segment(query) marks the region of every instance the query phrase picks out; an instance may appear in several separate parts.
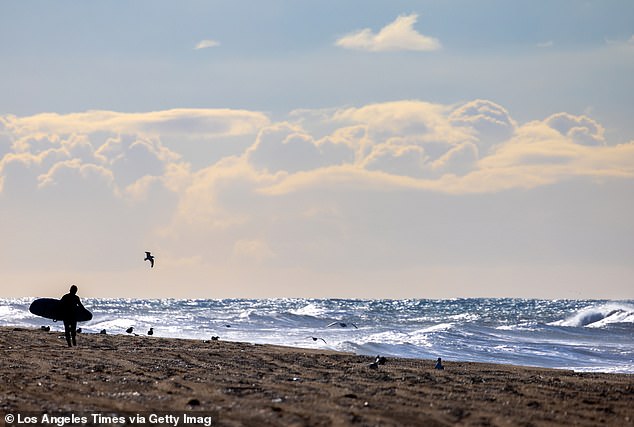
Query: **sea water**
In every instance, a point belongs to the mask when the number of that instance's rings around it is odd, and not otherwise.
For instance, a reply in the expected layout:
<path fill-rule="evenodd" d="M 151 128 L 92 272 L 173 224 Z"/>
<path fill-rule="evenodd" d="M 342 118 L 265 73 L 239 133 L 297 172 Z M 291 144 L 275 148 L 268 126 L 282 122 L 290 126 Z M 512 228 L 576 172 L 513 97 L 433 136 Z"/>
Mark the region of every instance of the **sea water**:
<path fill-rule="evenodd" d="M 80 324 L 84 333 L 97 333 L 104 329 L 110 334 L 126 334 L 125 330 L 132 326 L 136 334 L 145 336 L 151 326 L 154 330 L 154 336 L 208 340 L 214 335 L 223 340 L 345 351 L 363 355 L 430 359 L 487 362 L 599 372 L 634 373 L 634 301 L 501 299 L 397 300 L 303 299 L 224 299 L 220 300 L 136 299 L 86 299 L 82 302 L 95 315 L 91 321 Z M 28 308 L 33 298 L 0 299 L 0 326 L 37 327 L 48 325 L 55 331 L 63 331 L 63 324 L 30 314 Z"/>

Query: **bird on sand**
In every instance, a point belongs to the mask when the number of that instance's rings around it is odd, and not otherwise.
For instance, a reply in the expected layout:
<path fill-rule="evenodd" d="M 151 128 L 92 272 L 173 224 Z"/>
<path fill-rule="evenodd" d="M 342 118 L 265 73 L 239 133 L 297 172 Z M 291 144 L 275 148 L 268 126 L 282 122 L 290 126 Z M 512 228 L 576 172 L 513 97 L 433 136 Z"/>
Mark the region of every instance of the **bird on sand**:
<path fill-rule="evenodd" d="M 152 334 L 153 336 L 154 330 L 153 332 L 153 327 L 150 327 L 150 328 L 147 333 L 147 334 L 151 336 Z"/>
<path fill-rule="evenodd" d="M 344 328 L 348 327 L 348 323 L 338 321 L 336 321 L 331 323 L 326 327 L 339 326 L 343 328 Z M 353 323 L 349 323 L 352 326 L 357 329 L 358 329 L 357 325 Z"/>
<path fill-rule="evenodd" d="M 133 333 L 134 328 L 132 327 L 130 327 L 125 331 L 129 334 Z"/>
<path fill-rule="evenodd" d="M 435 369 L 440 370 L 444 370 L 444 366 L 442 365 L 442 361 L 440 357 L 439 357 L 436 362 Z"/>
<path fill-rule="evenodd" d="M 327 343 L 324 339 L 320 337 L 316 337 L 311 336 L 307 338 L 311 338 L 313 341 L 322 340 L 326 345 Z"/>
<path fill-rule="evenodd" d="M 146 256 L 144 259 L 144 261 L 150 261 L 151 268 L 153 268 L 154 264 L 154 258 L 155 258 L 152 254 L 151 256 L 151 252 L 147 251 L 145 252 Z"/>

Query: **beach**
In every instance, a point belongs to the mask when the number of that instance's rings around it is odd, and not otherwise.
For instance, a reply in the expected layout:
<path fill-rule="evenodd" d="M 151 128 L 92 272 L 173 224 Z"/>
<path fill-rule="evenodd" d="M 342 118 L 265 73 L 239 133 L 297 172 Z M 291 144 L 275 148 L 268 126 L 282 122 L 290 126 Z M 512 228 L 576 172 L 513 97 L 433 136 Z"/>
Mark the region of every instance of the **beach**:
<path fill-rule="evenodd" d="M 621 426 L 634 425 L 634 376 L 626 374 L 578 373 L 571 371 L 447 360 L 443 371 L 434 369 L 435 360 L 391 358 L 374 370 L 369 365 L 375 358 L 329 351 L 223 341 L 181 339 L 126 335 L 78 334 L 78 347 L 68 348 L 59 330 L 48 332 L 36 329 L 1 327 L 0 332 L 2 382 L 0 386 L 0 414 L 68 414 L 81 416 L 93 413 L 108 415 L 163 413 L 212 414 L 214 426 L 343 426 L 347 425 L 408 426 L 492 425 L 496 426 L 599 425 Z"/>

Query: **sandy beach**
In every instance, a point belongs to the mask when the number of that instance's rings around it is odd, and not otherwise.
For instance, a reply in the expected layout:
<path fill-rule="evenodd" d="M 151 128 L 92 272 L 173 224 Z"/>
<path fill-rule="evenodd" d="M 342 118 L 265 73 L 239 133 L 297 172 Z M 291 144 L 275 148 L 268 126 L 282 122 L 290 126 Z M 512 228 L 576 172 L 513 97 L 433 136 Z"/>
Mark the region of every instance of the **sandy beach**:
<path fill-rule="evenodd" d="M 634 376 L 621 374 L 574 373 L 570 371 L 453 361 L 445 361 L 445 371 L 434 370 L 434 360 L 400 359 L 390 358 L 376 369 L 369 368 L 373 358 L 341 353 L 232 342 L 171 339 L 143 336 L 79 334 L 77 347 L 68 349 L 59 332 L 3 327 L 0 331 L 2 381 L 0 385 L 0 415 L 38 413 L 60 414 L 85 413 L 121 414 L 175 411 L 215 415 L 213 426 L 319 426 L 323 425 L 414 426 L 476 425 L 514 426 L 570 425 L 593 426 L 600 425 L 621 426 L 634 425 Z"/>

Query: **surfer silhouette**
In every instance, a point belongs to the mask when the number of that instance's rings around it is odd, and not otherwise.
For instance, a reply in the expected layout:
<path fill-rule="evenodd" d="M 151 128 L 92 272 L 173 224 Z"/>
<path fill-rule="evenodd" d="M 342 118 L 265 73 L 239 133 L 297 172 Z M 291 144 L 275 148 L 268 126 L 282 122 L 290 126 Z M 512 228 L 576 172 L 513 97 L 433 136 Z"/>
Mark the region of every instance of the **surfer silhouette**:
<path fill-rule="evenodd" d="M 84 308 L 79 297 L 76 294 L 78 289 L 76 285 L 72 285 L 70 288 L 69 293 L 65 294 L 61 299 L 60 309 L 64 325 L 66 341 L 67 341 L 69 347 L 76 346 L 76 340 L 77 324 L 76 311 L 77 307 Z"/>

